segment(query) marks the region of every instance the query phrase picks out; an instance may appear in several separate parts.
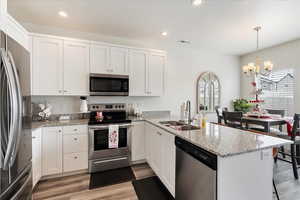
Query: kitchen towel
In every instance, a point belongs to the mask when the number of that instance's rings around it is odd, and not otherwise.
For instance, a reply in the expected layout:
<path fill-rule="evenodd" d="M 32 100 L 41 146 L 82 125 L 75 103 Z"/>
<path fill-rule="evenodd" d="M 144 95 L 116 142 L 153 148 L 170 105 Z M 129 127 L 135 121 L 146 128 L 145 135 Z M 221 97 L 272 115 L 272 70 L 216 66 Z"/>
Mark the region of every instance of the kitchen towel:
<path fill-rule="evenodd" d="M 117 125 L 109 125 L 109 146 L 110 150 L 112 148 L 118 148 L 119 142 L 119 126 Z"/>

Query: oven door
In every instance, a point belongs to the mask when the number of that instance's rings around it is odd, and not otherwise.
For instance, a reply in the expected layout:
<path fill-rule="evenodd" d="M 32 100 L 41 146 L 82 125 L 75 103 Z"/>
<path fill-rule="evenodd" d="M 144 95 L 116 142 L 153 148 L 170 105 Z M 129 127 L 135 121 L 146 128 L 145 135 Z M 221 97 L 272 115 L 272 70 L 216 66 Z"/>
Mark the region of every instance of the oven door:
<path fill-rule="evenodd" d="M 129 77 L 126 75 L 115 75 L 95 74 L 90 74 L 90 95 L 93 96 L 128 96 L 129 92 Z"/>
<path fill-rule="evenodd" d="M 131 133 L 131 124 L 123 124 L 119 126 L 119 144 L 118 148 L 112 149 L 108 148 L 109 142 L 108 144 L 109 130 L 109 126 L 90 126 L 89 129 L 89 158 L 90 160 L 97 159 L 102 159 L 104 160 L 108 158 L 115 157 L 124 156 L 128 156 L 129 154 L 130 139 Z"/>

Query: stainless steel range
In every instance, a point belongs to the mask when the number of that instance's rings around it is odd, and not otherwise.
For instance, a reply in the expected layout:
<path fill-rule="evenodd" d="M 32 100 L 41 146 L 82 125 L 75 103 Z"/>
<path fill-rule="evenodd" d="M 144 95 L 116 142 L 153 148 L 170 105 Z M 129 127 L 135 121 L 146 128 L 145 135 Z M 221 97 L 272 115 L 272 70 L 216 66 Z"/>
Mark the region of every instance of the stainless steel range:
<path fill-rule="evenodd" d="M 88 106 L 91 113 L 90 112 L 89 129 L 89 171 L 90 173 L 129 166 L 130 156 L 129 144 L 130 140 L 131 132 L 131 120 L 127 120 L 126 109 L 126 104 L 92 104 Z M 119 125 L 119 137 L 118 148 L 110 149 L 109 146 L 109 125 Z"/>

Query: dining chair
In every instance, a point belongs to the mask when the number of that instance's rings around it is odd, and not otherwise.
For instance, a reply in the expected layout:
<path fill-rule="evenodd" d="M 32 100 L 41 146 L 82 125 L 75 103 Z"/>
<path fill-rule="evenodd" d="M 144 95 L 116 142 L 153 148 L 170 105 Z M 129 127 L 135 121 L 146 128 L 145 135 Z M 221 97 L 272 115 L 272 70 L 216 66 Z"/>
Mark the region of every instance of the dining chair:
<path fill-rule="evenodd" d="M 218 123 L 221 124 L 222 124 L 223 118 L 222 112 L 224 111 L 228 111 L 228 109 L 229 108 L 225 107 L 223 109 L 219 106 L 216 106 L 215 109 L 217 115 Z"/>
<path fill-rule="evenodd" d="M 299 149 L 300 141 L 300 126 L 299 128 L 300 122 L 300 114 L 295 114 L 294 117 L 293 130 L 292 128 L 291 134 L 280 132 L 283 134 L 279 134 L 278 137 L 285 139 L 292 140 L 294 143 L 290 145 L 290 153 L 282 152 L 280 150 L 280 153 L 291 158 L 291 161 L 289 160 L 279 158 L 277 158 L 281 160 L 292 164 L 294 176 L 296 180 L 297 179 L 299 178 L 298 172 L 298 168 L 299 168 L 296 161 L 300 159 L 300 156 L 297 156 L 295 152 L 296 151 L 296 147 L 297 145 Z"/>
<path fill-rule="evenodd" d="M 229 126 L 230 127 L 243 129 L 242 119 L 243 115 L 243 113 L 238 111 L 231 112 L 227 111 L 223 111 L 223 117 L 225 125 Z"/>

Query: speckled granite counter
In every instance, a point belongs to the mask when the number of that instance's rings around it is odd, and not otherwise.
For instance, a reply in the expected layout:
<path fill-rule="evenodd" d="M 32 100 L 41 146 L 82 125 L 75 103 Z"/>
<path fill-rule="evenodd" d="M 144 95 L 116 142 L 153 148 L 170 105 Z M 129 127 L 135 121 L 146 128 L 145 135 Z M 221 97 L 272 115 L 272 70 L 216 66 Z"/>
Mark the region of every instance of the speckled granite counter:
<path fill-rule="evenodd" d="M 49 127 L 62 126 L 79 125 L 83 125 L 88 124 L 88 119 L 73 119 L 75 120 L 59 121 L 58 120 L 52 121 L 44 121 L 40 122 L 38 121 L 36 122 L 32 122 L 32 129 L 35 129 L 43 127 Z"/>
<path fill-rule="evenodd" d="M 267 149 L 274 147 L 278 147 L 283 145 L 293 143 L 291 141 L 269 136 L 257 134 L 247 131 L 232 128 L 209 123 L 208 122 L 206 128 L 198 130 L 186 131 L 180 131 L 170 128 L 159 123 L 159 121 L 163 121 L 167 119 L 144 119 L 153 125 L 162 129 L 191 143 L 219 156 L 224 157 L 236 155 L 260 150 Z"/>

